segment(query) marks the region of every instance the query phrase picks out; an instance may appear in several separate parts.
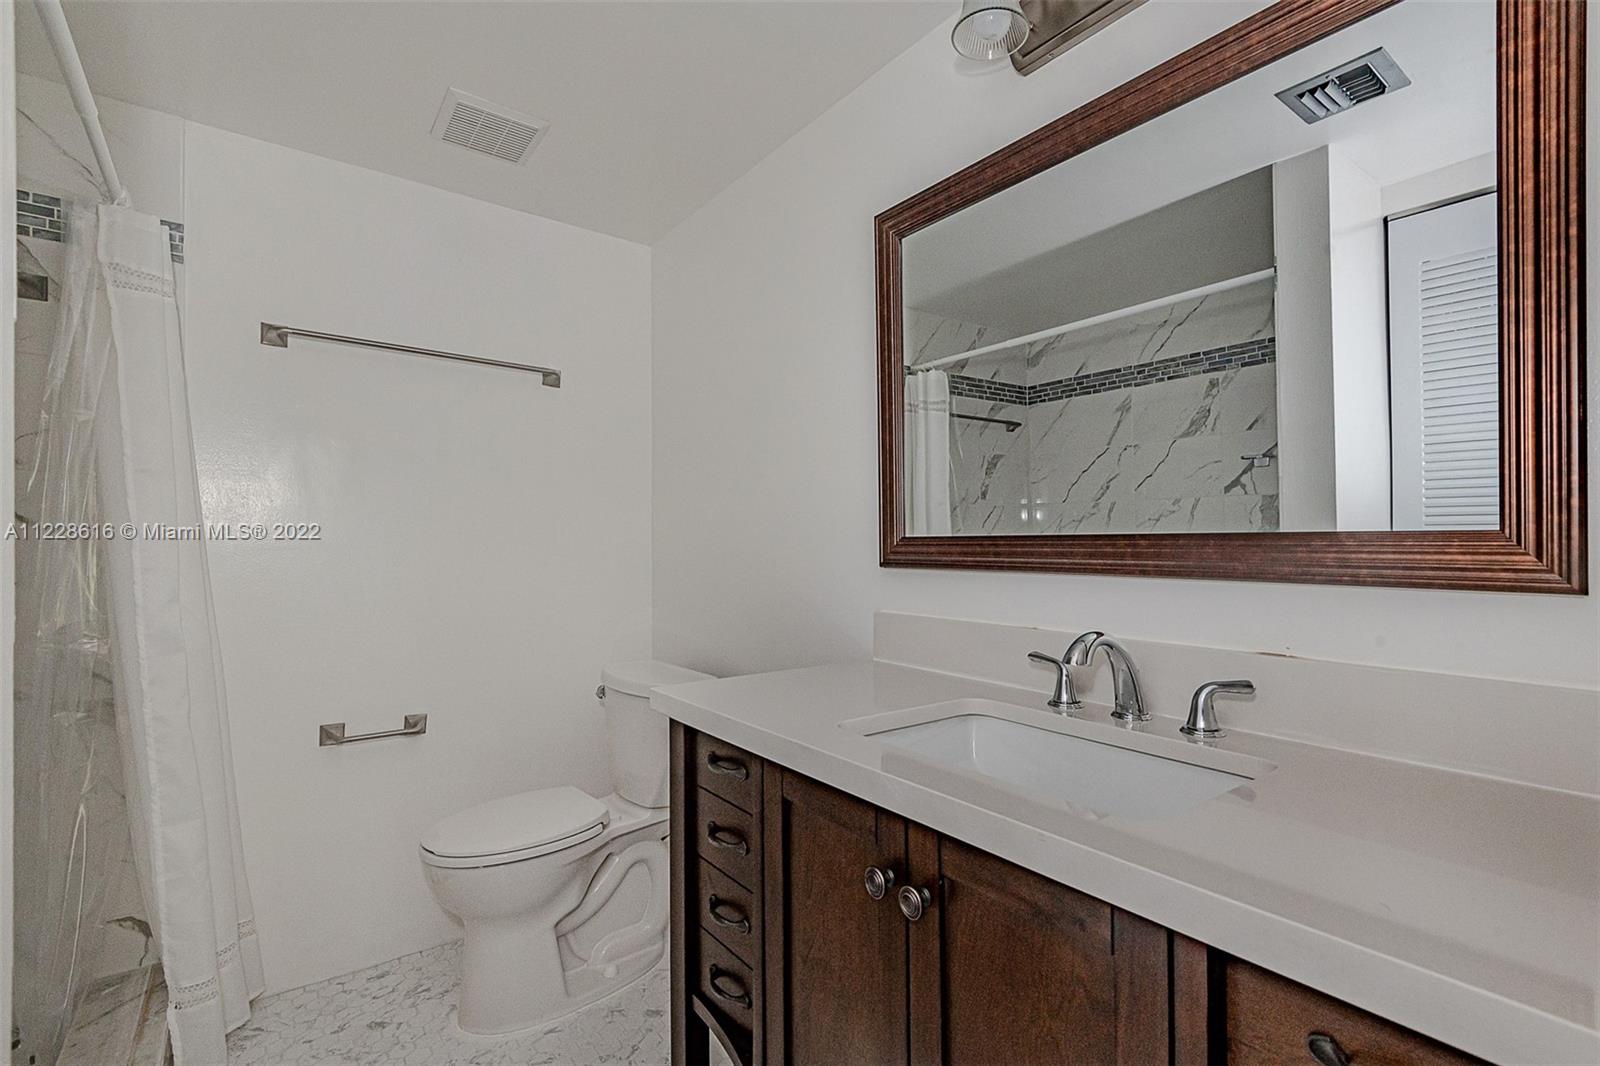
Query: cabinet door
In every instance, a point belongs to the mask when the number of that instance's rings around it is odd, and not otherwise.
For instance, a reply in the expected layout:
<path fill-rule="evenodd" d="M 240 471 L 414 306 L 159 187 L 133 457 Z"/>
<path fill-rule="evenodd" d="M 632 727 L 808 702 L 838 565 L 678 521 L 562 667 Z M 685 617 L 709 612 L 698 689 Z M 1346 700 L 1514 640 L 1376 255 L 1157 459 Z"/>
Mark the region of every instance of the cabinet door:
<path fill-rule="evenodd" d="M 1168 1061 L 1167 930 L 987 854 L 914 826 L 910 832 L 911 887 L 927 889 L 929 905 L 910 927 L 911 1062 L 916 1066 L 979 1066 L 983 1064 L 1148 1064 Z"/>
<path fill-rule="evenodd" d="M 906 1059 L 906 923 L 897 906 L 892 888 L 873 900 L 864 886 L 866 870 L 874 866 L 894 874 L 897 885 L 905 871 L 905 823 L 895 816 L 792 773 L 769 772 L 766 777 L 765 822 L 766 1021 L 767 1063 L 800 1066 L 836 1066 L 843 1061 L 864 1066 L 904 1066 Z"/>

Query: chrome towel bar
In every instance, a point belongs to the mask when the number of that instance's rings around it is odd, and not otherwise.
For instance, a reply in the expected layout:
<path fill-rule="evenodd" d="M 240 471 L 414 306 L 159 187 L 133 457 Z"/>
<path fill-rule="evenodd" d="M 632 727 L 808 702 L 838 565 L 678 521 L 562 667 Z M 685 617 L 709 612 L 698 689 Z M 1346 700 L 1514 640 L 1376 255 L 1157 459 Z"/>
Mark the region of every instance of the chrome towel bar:
<path fill-rule="evenodd" d="M 402 728 L 389 730 L 350 735 L 345 734 L 345 722 L 326 723 L 319 726 L 319 746 L 334 746 L 363 741 L 394 737 L 423 735 L 426 731 L 427 714 L 409 714 L 404 716 Z"/>
<path fill-rule="evenodd" d="M 260 343 L 266 346 L 287 348 L 291 337 L 311 339 L 401 353 L 432 357 L 461 362 L 537 373 L 541 375 L 543 386 L 561 388 L 561 372 L 556 369 L 445 351 L 310 330 L 263 322 L 260 325 Z"/>

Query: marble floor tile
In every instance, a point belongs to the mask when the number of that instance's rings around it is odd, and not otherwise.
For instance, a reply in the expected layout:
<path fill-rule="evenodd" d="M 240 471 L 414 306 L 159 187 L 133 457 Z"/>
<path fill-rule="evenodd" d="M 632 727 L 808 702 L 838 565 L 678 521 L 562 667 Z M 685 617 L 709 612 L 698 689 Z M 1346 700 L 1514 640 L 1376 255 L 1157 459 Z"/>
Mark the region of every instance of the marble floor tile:
<path fill-rule="evenodd" d="M 171 1061 L 169 1040 L 166 1025 L 166 1012 L 168 1004 L 168 993 L 158 965 L 151 987 L 148 991 L 139 1028 L 135 1035 L 129 1060 L 130 1066 L 169 1066 Z"/>
<path fill-rule="evenodd" d="M 493 1066 L 516 1064 L 562 1066 L 656 1066 L 670 1060 L 668 1017 L 669 981 L 665 963 L 613 995 L 539 1028 L 506 1039 L 470 1037 L 455 1026 L 460 943 L 430 949 L 357 972 L 258 1000 L 249 1021 L 228 1037 L 229 1066 L 310 1066 L 314 1064 L 371 1064 L 375 1066 Z"/>
<path fill-rule="evenodd" d="M 59 1066 L 161 1066 L 166 1050 L 164 1019 L 167 992 L 158 965 L 100 978 L 88 988 L 73 1017 L 73 1022 L 57 1062 Z"/>

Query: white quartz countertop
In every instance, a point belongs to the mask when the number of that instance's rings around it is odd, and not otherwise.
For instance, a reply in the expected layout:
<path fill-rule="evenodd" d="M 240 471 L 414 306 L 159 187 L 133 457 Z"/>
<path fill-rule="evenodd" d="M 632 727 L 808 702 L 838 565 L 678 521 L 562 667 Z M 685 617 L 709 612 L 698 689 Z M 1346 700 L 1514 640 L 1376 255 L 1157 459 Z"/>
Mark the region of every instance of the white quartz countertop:
<path fill-rule="evenodd" d="M 1600 798 L 1232 730 L 1213 747 L 1266 760 L 1276 769 L 1172 817 L 1144 820 L 1000 803 L 982 807 L 883 770 L 883 743 L 839 726 L 855 718 L 973 696 L 1037 709 L 1042 723 L 1052 719 L 1039 692 L 881 662 L 865 661 L 665 687 L 656 691 L 651 705 L 676 720 L 1153 921 L 1487 1059 L 1507 1063 L 1600 1063 Z M 1176 719 L 1157 717 L 1142 730 L 1183 743 Z M 1090 706 L 1082 717 L 1109 723 L 1105 708 Z"/>

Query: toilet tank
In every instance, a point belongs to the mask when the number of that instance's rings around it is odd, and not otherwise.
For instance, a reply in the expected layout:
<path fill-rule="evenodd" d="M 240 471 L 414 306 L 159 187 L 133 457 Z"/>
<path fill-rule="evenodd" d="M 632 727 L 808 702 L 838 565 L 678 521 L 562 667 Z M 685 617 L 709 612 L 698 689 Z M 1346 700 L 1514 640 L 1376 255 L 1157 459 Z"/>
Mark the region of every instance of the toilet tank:
<path fill-rule="evenodd" d="M 712 675 L 649 659 L 608 665 L 603 670 L 600 694 L 605 710 L 609 764 L 613 790 L 625 800 L 645 807 L 662 808 L 669 805 L 669 718 L 652 710 L 648 701 L 651 688 L 711 679 Z"/>

